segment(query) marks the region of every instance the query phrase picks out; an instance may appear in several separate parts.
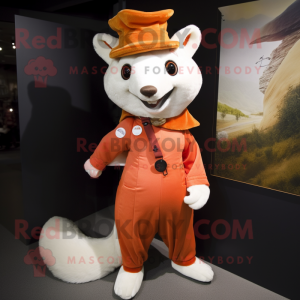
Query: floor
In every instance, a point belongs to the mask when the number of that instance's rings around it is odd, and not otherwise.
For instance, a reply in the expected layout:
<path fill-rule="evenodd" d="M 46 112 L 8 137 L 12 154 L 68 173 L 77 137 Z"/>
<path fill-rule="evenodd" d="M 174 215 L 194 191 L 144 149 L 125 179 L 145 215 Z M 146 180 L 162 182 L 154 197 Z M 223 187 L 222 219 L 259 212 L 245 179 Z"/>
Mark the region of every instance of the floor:
<path fill-rule="evenodd" d="M 166 246 L 159 239 L 154 239 L 149 252 L 149 258 L 145 265 L 145 275 L 143 284 L 140 290 L 134 299 L 143 299 L 147 300 L 160 299 L 168 300 L 183 299 L 201 299 L 205 300 L 214 299 L 230 300 L 265 299 L 275 300 L 280 299 L 287 299 L 220 268 L 212 264 L 215 275 L 214 280 L 208 284 L 200 283 L 189 279 L 181 275 L 172 269 L 170 261 L 167 257 L 168 252 Z M 121 299 L 115 295 L 113 289 L 118 270 L 112 273 L 100 280 L 83 284 L 69 284 L 61 281 L 53 277 L 51 273 L 47 270 L 44 277 L 34 277 L 33 265 L 28 265 L 24 263 L 24 259 L 29 249 L 34 249 L 38 246 L 37 243 L 27 246 L 19 240 L 15 239 L 13 235 L 1 225 L 0 232 L 3 241 L 0 252 L 1 266 L 1 299 L 16 299 L 20 300 L 25 299 L 38 300 L 67 299 L 77 300 L 87 299 L 92 300 L 107 299 Z M 85 218 L 93 222 L 105 219 L 112 221 L 113 213 L 113 206 Z M 105 235 L 105 226 L 99 226 L 97 234 Z M 84 233 L 92 234 L 94 228 L 91 228 Z"/>

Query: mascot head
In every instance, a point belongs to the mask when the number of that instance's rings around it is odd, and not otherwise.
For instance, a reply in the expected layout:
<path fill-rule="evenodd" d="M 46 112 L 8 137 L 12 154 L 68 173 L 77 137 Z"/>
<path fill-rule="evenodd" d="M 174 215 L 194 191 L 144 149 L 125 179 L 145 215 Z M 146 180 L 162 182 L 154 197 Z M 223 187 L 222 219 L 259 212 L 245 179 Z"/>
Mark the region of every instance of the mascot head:
<path fill-rule="evenodd" d="M 201 37 L 200 29 L 192 24 L 180 30 L 170 39 L 166 31 L 167 21 L 173 14 L 173 10 L 165 10 L 151 13 L 125 9 L 121 11 L 113 18 L 109 20 L 110 27 L 118 33 L 119 39 L 108 34 L 100 33 L 94 36 L 93 43 L 96 52 L 108 65 L 104 78 L 104 87 L 109 98 L 117 105 L 125 111 L 136 116 L 155 118 L 168 118 L 180 115 L 193 100 L 199 92 L 202 84 L 202 77 L 199 69 L 192 57 L 200 45 Z"/>

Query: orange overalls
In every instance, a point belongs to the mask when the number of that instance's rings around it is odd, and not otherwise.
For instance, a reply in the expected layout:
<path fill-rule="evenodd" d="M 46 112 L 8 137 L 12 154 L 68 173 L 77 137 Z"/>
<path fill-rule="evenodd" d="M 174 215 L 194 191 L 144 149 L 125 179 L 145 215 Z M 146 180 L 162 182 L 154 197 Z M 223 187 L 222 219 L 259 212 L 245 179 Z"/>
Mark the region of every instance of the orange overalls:
<path fill-rule="evenodd" d="M 136 117 L 127 117 L 117 127 L 103 138 L 90 159 L 91 164 L 99 170 L 103 170 L 107 164 L 113 161 L 115 157 L 124 151 L 128 151 L 126 162 L 116 195 L 115 214 L 115 219 L 123 261 L 124 270 L 130 272 L 139 272 L 148 257 L 148 249 L 156 233 L 159 234 L 169 249 L 169 258 L 177 264 L 185 266 L 193 264 L 195 260 L 195 238 L 193 228 L 193 211 L 184 201 L 188 187 L 202 184 L 209 185 L 204 168 L 198 144 L 188 130 L 177 131 L 153 126 L 154 132 L 163 154 L 163 158 L 167 163 L 167 175 L 157 171 L 154 167 L 155 157 L 140 119 Z M 133 134 L 133 128 L 139 125 L 142 129 L 138 136 Z"/>

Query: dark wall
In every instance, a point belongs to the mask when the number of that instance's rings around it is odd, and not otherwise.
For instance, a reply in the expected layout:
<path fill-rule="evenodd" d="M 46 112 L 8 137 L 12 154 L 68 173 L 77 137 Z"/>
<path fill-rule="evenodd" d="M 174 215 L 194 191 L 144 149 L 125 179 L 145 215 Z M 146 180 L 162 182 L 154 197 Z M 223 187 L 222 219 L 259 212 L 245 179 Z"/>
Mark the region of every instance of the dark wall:
<path fill-rule="evenodd" d="M 30 49 L 21 44 L 12 54 L 9 61 L 10 65 L 0 66 L 1 76 L 10 82 L 12 78 L 9 70 L 14 69 L 15 82 L 17 77 L 15 52 L 18 52 L 18 82 L 20 110 L 22 163 L 19 149 L 1 152 L 0 167 L 0 223 L 15 234 L 15 219 L 22 219 L 28 221 L 28 233 L 34 227 L 43 225 L 47 219 L 54 215 L 68 216 L 74 221 L 114 203 L 114 197 L 120 174 L 120 171 L 109 168 L 107 172 L 112 173 L 101 184 L 89 178 L 83 169 L 83 164 L 92 152 L 77 151 L 77 138 L 85 138 L 87 142 L 86 149 L 92 143 L 98 143 L 103 136 L 117 124 L 120 111 L 107 97 L 103 88 L 103 74 L 100 69 L 106 65 L 93 49 L 92 40 L 95 33 L 108 31 L 108 18 L 114 8 L 118 9 L 114 1 L 107 1 L 99 12 L 96 0 L 86 4 L 68 3 L 65 8 L 50 13 L 46 6 L 42 7 L 29 1 L 22 4 L 11 1 L 8 7 L 0 7 L 1 33 L 13 36 L 15 27 L 26 29 L 29 34 L 27 39 Z M 58 71 L 54 77 L 49 76 L 46 88 L 36 88 L 34 76 L 25 75 L 24 69 L 28 62 L 41 56 L 52 60 Z M 50 49 L 46 46 L 40 49 L 33 47 L 32 39 L 37 36 L 42 36 L 47 40 L 48 36 L 57 36 L 57 27 L 62 28 L 62 47 L 58 49 Z M 71 66 L 78 67 L 78 75 L 69 74 Z M 25 239 L 20 234 L 20 239 L 27 243 L 37 241 L 34 239 Z M 109 183 L 112 188 L 108 190 L 103 188 Z M 75 176 L 78 169 L 80 176 Z M 103 112 L 107 108 L 109 114 Z M 11 31 L 5 30 L 14 27 Z"/>
<path fill-rule="evenodd" d="M 300 218 L 300 201 L 299 197 L 211 176 L 207 170 L 208 175 L 211 186 L 211 197 L 204 208 L 195 212 L 195 222 L 204 219 L 210 223 L 199 226 L 199 233 L 203 234 L 209 234 L 211 238 L 204 240 L 196 236 L 197 246 L 197 255 L 202 256 L 208 261 L 212 258 L 212 263 L 264 287 L 289 298 L 296 299 L 299 294 L 296 280 L 300 277 L 296 274 L 300 266 L 297 255 L 300 250 L 299 238 Z M 192 131 L 203 151 L 202 156 L 207 167 L 211 162 L 211 152 L 206 151 L 204 147 L 205 140 L 213 136 L 215 128 L 214 121 L 216 109 L 218 78 L 214 66 L 218 64 L 218 57 L 219 49 L 207 49 L 202 44 L 193 58 L 202 67 L 203 79 L 203 86 L 198 96 L 189 107 L 193 116 L 202 124 Z M 185 2 L 163 1 L 159 2 L 127 0 L 127 8 L 145 11 L 154 11 L 171 8 L 175 11 L 168 23 L 168 30 L 170 38 L 177 30 L 191 24 L 198 26 L 202 31 L 208 28 L 220 28 L 220 15 L 217 7 L 244 2 L 242 1 L 191 1 Z M 238 233 L 236 239 L 231 238 L 234 231 L 234 222 L 244 228 L 245 223 L 250 226 L 243 240 Z M 217 35 L 209 33 L 206 37 L 206 43 L 217 43 Z M 224 239 L 220 239 L 225 232 L 225 227 L 222 223 L 229 224 L 230 235 Z M 221 224 L 214 230 L 213 222 L 220 219 Z M 218 238 L 213 237 L 212 230 L 222 236 Z M 211 74 L 206 74 L 206 66 L 211 67 Z M 253 240 L 251 236 L 251 227 L 253 234 Z M 251 259 L 251 264 L 247 258 Z"/>
<path fill-rule="evenodd" d="M 115 127 L 121 112 L 108 98 L 104 90 L 102 67 L 107 67 L 93 49 L 92 40 L 96 33 L 107 31 L 107 23 L 102 22 L 102 28 L 95 28 L 94 31 L 16 15 L 16 40 L 20 127 L 24 218 L 28 224 L 28 234 L 33 227 L 41 226 L 51 217 L 56 215 L 63 216 L 75 221 L 95 212 L 109 205 L 113 205 L 119 178 L 119 171 L 109 168 L 105 171 L 108 175 L 101 181 L 90 178 L 83 169 L 83 165 L 104 135 Z M 45 41 L 44 47 L 37 46 L 31 41 L 37 36 Z M 21 42 L 22 37 L 28 35 L 26 42 Z"/>

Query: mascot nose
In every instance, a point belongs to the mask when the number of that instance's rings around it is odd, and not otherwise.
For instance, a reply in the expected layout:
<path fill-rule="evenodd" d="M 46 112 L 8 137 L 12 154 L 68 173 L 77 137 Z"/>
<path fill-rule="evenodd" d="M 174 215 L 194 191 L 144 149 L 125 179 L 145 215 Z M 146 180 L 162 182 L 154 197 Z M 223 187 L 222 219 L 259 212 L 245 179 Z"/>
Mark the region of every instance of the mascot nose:
<path fill-rule="evenodd" d="M 157 92 L 157 88 L 153 86 L 149 85 L 147 86 L 145 86 L 140 89 L 141 94 L 142 94 L 147 97 L 150 97 L 156 94 Z"/>

